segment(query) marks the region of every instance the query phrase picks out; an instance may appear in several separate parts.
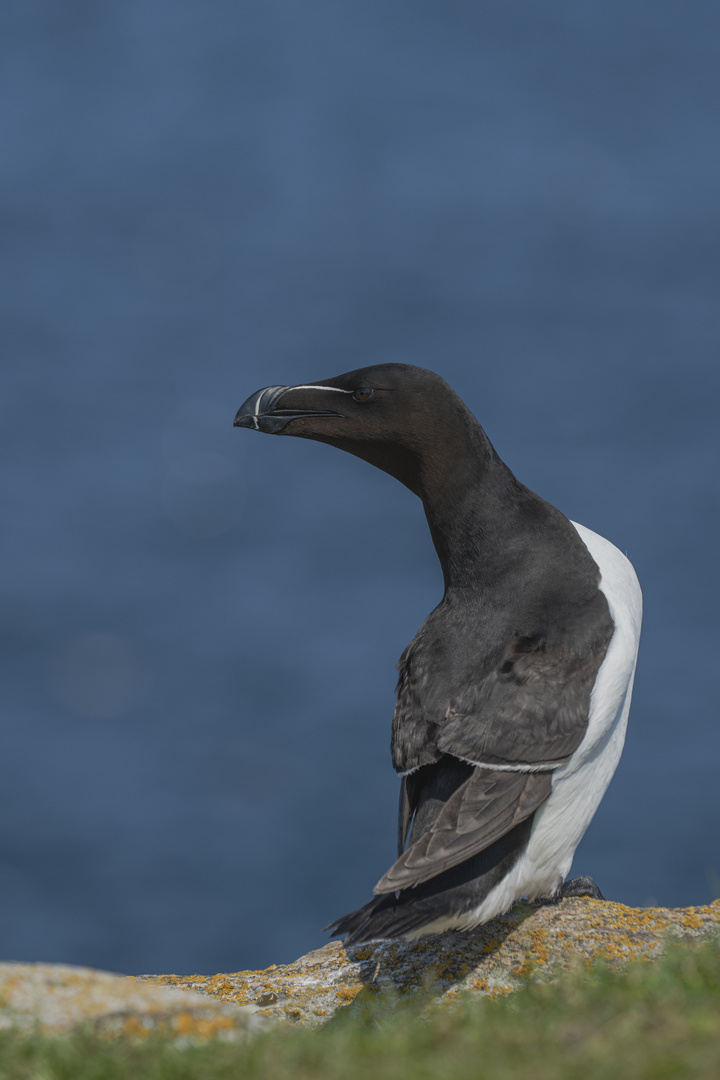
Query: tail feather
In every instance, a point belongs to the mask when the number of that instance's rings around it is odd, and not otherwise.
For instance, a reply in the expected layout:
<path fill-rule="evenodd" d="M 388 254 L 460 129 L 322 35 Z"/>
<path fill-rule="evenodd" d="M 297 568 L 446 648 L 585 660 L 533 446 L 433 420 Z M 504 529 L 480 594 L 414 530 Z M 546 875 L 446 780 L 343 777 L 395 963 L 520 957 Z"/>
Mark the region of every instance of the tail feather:
<path fill-rule="evenodd" d="M 331 937 L 351 935 L 367 922 L 372 916 L 376 908 L 378 903 L 377 899 L 373 899 L 362 907 L 339 918 L 329 925 L 323 928 Z"/>
<path fill-rule="evenodd" d="M 362 907 L 337 920 L 326 929 L 333 936 L 344 936 L 344 946 L 356 946 L 400 937 L 420 930 L 437 916 L 427 909 L 425 904 L 404 904 L 396 902 L 394 897 L 385 896 L 371 901 Z"/>

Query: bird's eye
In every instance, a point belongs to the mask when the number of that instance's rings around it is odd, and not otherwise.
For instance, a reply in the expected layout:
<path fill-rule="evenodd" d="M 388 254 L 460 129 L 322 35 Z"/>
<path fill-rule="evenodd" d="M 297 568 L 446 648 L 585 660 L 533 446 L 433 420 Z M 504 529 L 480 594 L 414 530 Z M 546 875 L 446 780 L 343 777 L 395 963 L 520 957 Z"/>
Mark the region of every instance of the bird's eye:
<path fill-rule="evenodd" d="M 368 401 L 373 395 L 373 390 L 366 387 L 362 387 L 355 390 L 352 395 L 355 401 L 360 402 Z"/>

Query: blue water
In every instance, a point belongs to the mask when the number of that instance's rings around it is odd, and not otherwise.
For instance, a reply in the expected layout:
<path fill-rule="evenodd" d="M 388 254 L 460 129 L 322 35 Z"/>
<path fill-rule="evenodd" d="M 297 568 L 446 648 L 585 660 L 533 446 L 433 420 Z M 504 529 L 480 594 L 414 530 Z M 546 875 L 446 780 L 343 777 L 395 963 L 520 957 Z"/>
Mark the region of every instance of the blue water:
<path fill-rule="evenodd" d="M 718 4 L 649 0 L 477 2 L 285 0 L 240 5 L 220 0 L 126 0 L 121 4 L 25 0 L 0 14 L 2 285 L 2 726 L 0 736 L 0 957 L 87 963 L 127 972 L 231 970 L 289 960 L 324 941 L 320 927 L 364 900 L 393 857 L 397 782 L 387 752 L 397 657 L 441 594 L 441 577 L 418 500 L 389 477 L 328 447 L 231 429 L 235 409 L 258 386 L 321 379 L 361 365 L 398 360 L 437 369 L 473 408 L 502 456 L 523 482 L 630 554 L 645 589 L 646 621 L 627 746 L 618 773 L 577 855 L 574 871 L 592 873 L 609 897 L 631 903 L 702 904 L 720 892 L 717 688 L 719 281 Z"/>

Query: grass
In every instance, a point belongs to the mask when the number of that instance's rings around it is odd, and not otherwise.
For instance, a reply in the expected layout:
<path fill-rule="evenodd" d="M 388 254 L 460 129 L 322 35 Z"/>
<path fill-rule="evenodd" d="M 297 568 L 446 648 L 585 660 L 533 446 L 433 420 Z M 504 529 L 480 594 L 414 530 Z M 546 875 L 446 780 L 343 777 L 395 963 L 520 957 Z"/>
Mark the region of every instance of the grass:
<path fill-rule="evenodd" d="M 716 942 L 697 948 L 675 947 L 660 964 L 637 963 L 621 974 L 600 968 L 575 970 L 554 984 L 536 984 L 504 1000 L 461 999 L 453 1009 L 434 1009 L 429 1019 L 421 1019 L 416 1001 L 370 1006 L 361 1015 L 339 1017 L 317 1032 L 280 1028 L 237 1044 L 217 1042 L 183 1047 L 157 1041 L 128 1044 L 85 1035 L 57 1038 L 0 1033 L 0 1080 L 331 1080 L 467 1080 L 662 1080 L 687 1077 L 693 1080 L 716 1080 L 720 1075 L 720 943 Z"/>

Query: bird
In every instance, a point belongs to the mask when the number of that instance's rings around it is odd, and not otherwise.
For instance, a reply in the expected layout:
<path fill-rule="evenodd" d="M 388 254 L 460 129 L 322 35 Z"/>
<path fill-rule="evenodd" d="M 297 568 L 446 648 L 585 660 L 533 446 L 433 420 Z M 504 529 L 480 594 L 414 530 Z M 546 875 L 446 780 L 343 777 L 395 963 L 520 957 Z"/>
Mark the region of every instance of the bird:
<path fill-rule="evenodd" d="M 444 595 L 400 657 L 391 739 L 392 764 L 400 777 L 397 859 L 374 888 L 372 900 L 325 928 L 348 946 L 476 927 L 508 911 L 519 899 L 557 901 L 566 896 L 604 897 L 591 876 L 566 881 L 576 850 L 616 770 L 625 739 L 642 619 L 642 593 L 632 564 L 612 543 L 567 516 L 522 484 L 500 458 L 474 414 L 440 375 L 415 365 L 391 363 L 366 367 L 312 383 L 263 387 L 246 399 L 233 420 L 237 427 L 319 441 L 351 453 L 393 476 L 420 498 L 443 575 Z"/>

